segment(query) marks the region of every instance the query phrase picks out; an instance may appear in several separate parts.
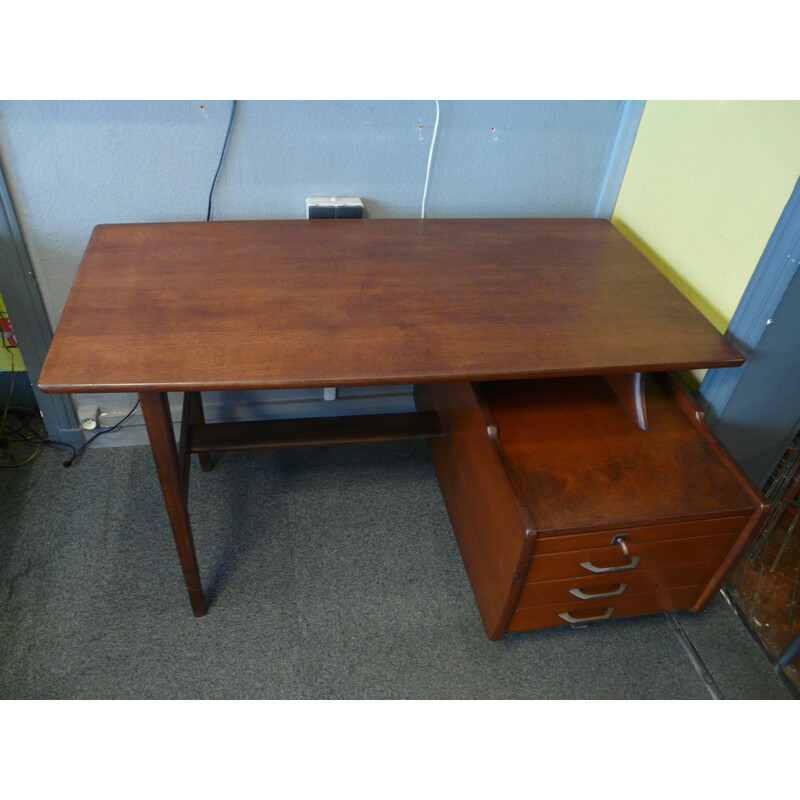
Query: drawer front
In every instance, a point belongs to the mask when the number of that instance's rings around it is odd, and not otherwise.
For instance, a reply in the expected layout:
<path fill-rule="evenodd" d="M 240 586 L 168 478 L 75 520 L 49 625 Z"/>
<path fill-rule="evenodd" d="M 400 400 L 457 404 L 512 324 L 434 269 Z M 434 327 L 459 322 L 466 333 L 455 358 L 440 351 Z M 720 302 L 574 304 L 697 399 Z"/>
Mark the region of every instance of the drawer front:
<path fill-rule="evenodd" d="M 646 569 L 635 569 L 624 573 L 603 575 L 594 575 L 587 572 L 584 577 L 531 583 L 524 586 L 517 604 L 517 609 L 558 604 L 582 604 L 587 607 L 596 605 L 601 598 L 609 604 L 614 604 L 614 598 L 681 587 L 703 585 L 709 581 L 720 564 L 713 561 Z"/>
<path fill-rule="evenodd" d="M 627 545 L 666 540 L 724 534 L 738 534 L 743 530 L 751 516 L 733 516 L 694 521 L 663 524 L 565 535 L 540 534 L 537 540 L 536 554 L 547 554 L 572 550 L 581 550 L 609 545 L 614 537 L 624 535 Z"/>
<path fill-rule="evenodd" d="M 626 556 L 619 545 L 541 555 L 537 549 L 531 560 L 526 583 L 574 578 L 583 578 L 598 574 L 610 577 L 612 582 L 623 580 L 634 572 L 704 562 L 721 562 L 736 541 L 737 534 L 720 534 L 690 539 L 680 539 L 639 544 L 627 542 L 628 552 Z"/>
<path fill-rule="evenodd" d="M 541 628 L 573 624 L 581 625 L 596 621 L 689 608 L 700 594 L 702 586 L 691 586 L 637 594 L 626 597 L 611 598 L 590 603 L 571 602 L 530 608 L 519 609 L 513 614 L 508 631 L 515 632 Z"/>

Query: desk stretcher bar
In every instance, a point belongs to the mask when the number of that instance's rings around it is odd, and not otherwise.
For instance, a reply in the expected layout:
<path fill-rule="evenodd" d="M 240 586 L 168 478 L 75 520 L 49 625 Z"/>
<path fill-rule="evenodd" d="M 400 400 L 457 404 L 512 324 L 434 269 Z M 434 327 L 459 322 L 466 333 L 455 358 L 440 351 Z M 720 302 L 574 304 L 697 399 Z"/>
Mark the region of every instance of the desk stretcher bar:
<path fill-rule="evenodd" d="M 424 440 L 443 435 L 437 415 L 430 413 L 412 413 L 260 421 L 192 425 L 188 439 L 190 452 L 196 453 L 325 445 L 342 445 L 364 443 L 380 443 L 408 440 Z"/>

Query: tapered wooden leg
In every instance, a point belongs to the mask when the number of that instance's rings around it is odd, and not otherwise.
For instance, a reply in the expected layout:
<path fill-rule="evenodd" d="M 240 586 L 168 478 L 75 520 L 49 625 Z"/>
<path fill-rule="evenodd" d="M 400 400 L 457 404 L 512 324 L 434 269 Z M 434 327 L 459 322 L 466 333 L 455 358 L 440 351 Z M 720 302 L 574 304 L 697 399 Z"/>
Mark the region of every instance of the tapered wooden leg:
<path fill-rule="evenodd" d="M 191 424 L 204 424 L 205 420 L 202 405 L 201 392 L 193 392 L 192 415 Z M 204 472 L 210 471 L 213 466 L 210 453 L 206 452 L 198 453 L 201 469 Z"/>
<path fill-rule="evenodd" d="M 206 610 L 188 513 L 186 495 L 182 490 L 182 476 L 166 392 L 140 392 L 139 396 L 146 426 L 181 566 L 193 613 L 197 617 L 205 615 Z"/>

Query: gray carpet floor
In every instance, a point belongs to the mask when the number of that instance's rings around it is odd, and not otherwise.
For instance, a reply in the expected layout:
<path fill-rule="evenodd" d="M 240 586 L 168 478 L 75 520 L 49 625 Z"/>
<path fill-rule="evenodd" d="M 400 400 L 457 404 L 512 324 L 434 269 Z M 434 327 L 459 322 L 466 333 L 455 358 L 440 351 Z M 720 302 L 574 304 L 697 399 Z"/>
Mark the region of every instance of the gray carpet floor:
<path fill-rule="evenodd" d="M 45 451 L 29 466 L 0 473 L 0 698 L 122 698 L 579 699 L 710 699 L 708 688 L 664 615 L 609 621 L 580 629 L 561 628 L 510 635 L 496 643 L 485 636 L 424 443 L 222 454 L 212 472 L 203 475 L 194 463 L 189 496 L 198 555 L 210 610 L 203 619 L 191 615 L 150 452 L 146 447 L 90 449 L 79 463 L 66 470 L 58 453 Z M 791 693 L 725 601 L 719 596 L 702 615 L 677 615 L 725 698 L 790 699 Z"/>

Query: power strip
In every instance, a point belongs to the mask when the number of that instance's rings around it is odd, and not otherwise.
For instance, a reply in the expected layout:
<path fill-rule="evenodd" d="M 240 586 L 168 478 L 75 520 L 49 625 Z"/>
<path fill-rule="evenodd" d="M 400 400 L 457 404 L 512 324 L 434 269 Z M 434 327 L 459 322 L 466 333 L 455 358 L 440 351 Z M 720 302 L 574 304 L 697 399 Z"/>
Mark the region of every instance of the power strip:
<path fill-rule="evenodd" d="M 306 219 L 325 219 L 364 218 L 364 204 L 360 197 L 344 197 L 335 196 L 331 197 L 306 197 Z"/>

